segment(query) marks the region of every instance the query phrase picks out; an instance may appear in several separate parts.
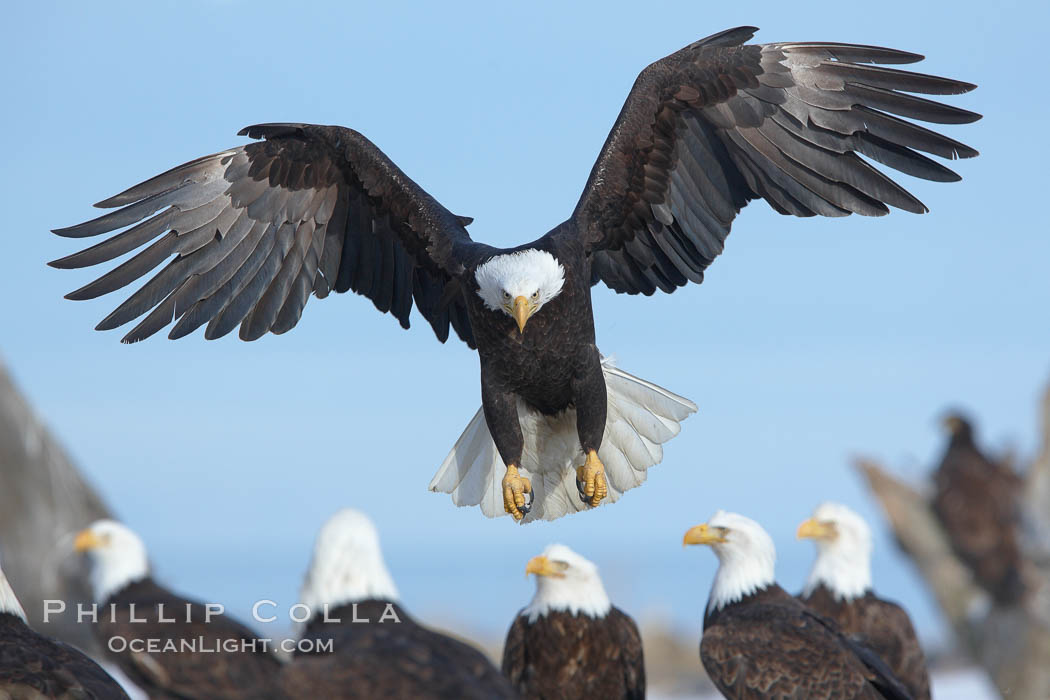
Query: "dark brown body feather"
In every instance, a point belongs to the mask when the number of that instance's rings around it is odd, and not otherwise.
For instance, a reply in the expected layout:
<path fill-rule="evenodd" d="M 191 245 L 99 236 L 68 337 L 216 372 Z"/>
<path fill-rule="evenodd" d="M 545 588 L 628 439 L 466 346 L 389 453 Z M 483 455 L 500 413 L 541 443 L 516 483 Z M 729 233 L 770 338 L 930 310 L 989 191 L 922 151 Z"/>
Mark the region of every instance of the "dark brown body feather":
<path fill-rule="evenodd" d="M 517 697 L 507 681 L 481 652 L 462 642 L 419 625 L 398 604 L 391 604 L 400 622 L 389 620 L 379 623 L 387 609 L 387 601 L 363 601 L 356 605 L 356 619 L 369 619 L 370 623 L 353 623 L 355 612 L 351 604 L 329 611 L 329 619 L 342 619 L 341 623 L 325 623 L 320 620 L 313 620 L 301 635 L 303 639 L 332 640 L 332 652 L 321 654 L 298 654 L 282 671 L 279 686 L 289 698 L 324 698 L 328 700 L 416 699 L 425 700 L 497 700 Z"/>
<path fill-rule="evenodd" d="M 11 614 L 0 612 L 0 698 L 19 700 L 127 700 L 128 696 L 116 681 L 94 661 L 78 650 L 65 644 L 43 637 L 28 627 L 22 619 Z"/>
<path fill-rule="evenodd" d="M 774 584 L 739 601 L 706 615 L 700 649 L 701 660 L 712 681 L 725 697 L 735 700 L 837 700 L 893 698 L 909 698 L 909 694 L 888 668 L 872 651 L 848 638 L 830 621 L 808 610 L 802 603 Z"/>
<path fill-rule="evenodd" d="M 646 687 L 642 643 L 637 627 L 628 615 L 613 606 L 606 617 L 597 618 L 560 611 L 550 611 L 530 624 L 526 615 L 519 615 L 511 626 L 505 643 L 502 667 L 504 673 L 523 697 L 539 700 L 569 700 L 597 698 L 640 700 L 645 697 Z"/>
<path fill-rule="evenodd" d="M 1020 542 L 1018 497 L 1023 483 L 1012 470 L 987 458 L 975 443 L 972 428 L 969 423 L 960 419 L 959 427 L 953 434 L 935 476 L 936 491 L 933 502 L 933 508 L 949 536 L 954 551 L 970 569 L 979 585 L 991 594 L 1001 605 L 1018 601 L 1024 593 L 1022 570 L 1023 557 Z"/>
<path fill-rule="evenodd" d="M 278 659 L 258 642 L 253 652 L 250 643 L 257 638 L 249 629 L 225 615 L 213 615 L 206 624 L 204 605 L 175 595 L 147 578 L 130 584 L 99 605 L 95 632 L 103 649 L 129 678 L 155 699 L 235 700 L 273 697 L 273 688 L 280 666 Z M 155 639 L 160 651 L 153 653 L 128 649 L 116 652 L 109 644 L 116 636 L 128 641 Z M 178 647 L 184 642 L 196 645 L 185 650 L 162 651 L 169 641 Z M 224 642 L 238 645 L 235 651 L 221 650 Z M 145 623 L 131 622 L 133 603 L 135 620 L 146 619 Z M 186 603 L 190 604 L 190 622 L 187 621 Z M 159 622 L 161 615 L 176 622 Z M 125 645 L 118 641 L 115 648 L 120 649 Z M 242 651 L 241 642 L 249 645 Z"/>
<path fill-rule="evenodd" d="M 846 635 L 860 640 L 881 657 L 898 678 L 908 689 L 915 700 L 928 700 L 930 696 L 930 680 L 925 658 L 913 626 L 907 612 L 897 604 L 880 599 L 871 592 L 852 600 L 836 599 L 834 593 L 821 583 L 809 596 L 800 596 L 800 600 L 816 613 L 835 622 Z"/>

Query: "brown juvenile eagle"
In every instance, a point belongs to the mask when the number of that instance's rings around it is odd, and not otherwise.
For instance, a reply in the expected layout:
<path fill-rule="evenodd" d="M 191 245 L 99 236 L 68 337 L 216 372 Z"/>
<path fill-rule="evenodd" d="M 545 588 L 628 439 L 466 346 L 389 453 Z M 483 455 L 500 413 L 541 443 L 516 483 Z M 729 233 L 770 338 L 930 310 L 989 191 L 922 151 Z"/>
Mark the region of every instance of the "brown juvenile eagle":
<path fill-rule="evenodd" d="M 933 509 L 949 537 L 953 550 L 971 571 L 978 584 L 1000 604 L 1008 605 L 1019 600 L 1025 594 L 1020 529 L 1020 497 L 1023 481 L 1009 466 L 995 462 L 984 454 L 976 443 L 972 423 L 959 413 L 950 413 L 943 420 L 950 441 L 934 476 L 936 490 L 933 500 Z"/>

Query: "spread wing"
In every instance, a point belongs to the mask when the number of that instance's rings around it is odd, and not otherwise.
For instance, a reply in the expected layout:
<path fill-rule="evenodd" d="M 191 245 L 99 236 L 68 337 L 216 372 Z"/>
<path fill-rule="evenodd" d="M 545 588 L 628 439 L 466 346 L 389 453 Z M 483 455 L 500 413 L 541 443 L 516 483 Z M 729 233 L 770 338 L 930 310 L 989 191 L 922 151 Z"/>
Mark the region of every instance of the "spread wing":
<path fill-rule="evenodd" d="M 83 224 L 55 231 L 58 235 L 80 239 L 121 230 L 97 245 L 49 264 L 59 268 L 80 268 L 106 262 L 137 249 L 141 251 L 98 279 L 66 296 L 73 300 L 91 299 L 121 288 L 147 275 L 164 261 L 169 262 L 96 327 L 100 330 L 112 329 L 146 315 L 123 339 L 124 343 L 142 340 L 174 321 L 169 337 L 179 338 L 206 324 L 205 338 L 221 337 L 240 324 L 240 338 L 253 341 L 268 332 L 282 333 L 294 328 L 311 293 L 321 298 L 348 289 L 368 297 L 381 312 L 389 312 L 407 329 L 413 301 L 443 343 L 451 326 L 473 348 L 473 338 L 463 301 L 445 289 L 463 270 L 462 257 L 477 247 L 464 229 L 469 219 L 453 215 L 423 190 L 360 133 L 341 127 L 294 124 L 270 124 L 248 127 L 239 133 L 262 140 L 194 160 L 135 186 L 96 205 L 117 210 Z"/>
<path fill-rule="evenodd" d="M 830 43 L 790 43 L 743 45 L 757 29 L 743 26 L 708 37 L 650 65 L 639 76 L 597 160 L 572 219 L 592 254 L 593 283 L 601 280 L 618 292 L 652 294 L 657 288 L 669 293 L 691 281 L 701 283 L 704 271 L 721 251 L 735 216 L 751 199 L 763 198 L 779 213 L 800 216 L 884 215 L 891 206 L 918 213 L 927 211 L 924 204 L 860 156 L 913 176 L 936 181 L 957 181 L 960 176 L 919 151 L 948 159 L 977 156 L 975 149 L 907 120 L 954 124 L 979 120 L 978 114 L 908 94 L 959 94 L 975 88 L 971 83 L 875 66 L 921 61 L 920 55 L 878 47 Z"/>

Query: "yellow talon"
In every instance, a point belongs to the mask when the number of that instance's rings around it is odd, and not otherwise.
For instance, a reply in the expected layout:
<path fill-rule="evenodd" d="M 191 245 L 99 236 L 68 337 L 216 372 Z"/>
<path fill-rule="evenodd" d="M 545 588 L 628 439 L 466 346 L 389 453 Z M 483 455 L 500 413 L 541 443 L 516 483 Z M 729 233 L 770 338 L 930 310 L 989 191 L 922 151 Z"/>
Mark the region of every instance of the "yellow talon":
<path fill-rule="evenodd" d="M 529 512 L 530 507 L 526 505 L 526 494 L 531 494 L 532 488 L 529 479 L 519 476 L 516 465 L 508 465 L 505 476 L 502 481 L 504 504 L 505 512 L 510 513 L 515 520 L 520 520 Z"/>
<path fill-rule="evenodd" d="M 595 450 L 589 450 L 584 465 L 577 468 L 577 483 L 582 499 L 592 507 L 597 506 L 607 495 L 607 485 L 604 466 L 598 457 Z"/>

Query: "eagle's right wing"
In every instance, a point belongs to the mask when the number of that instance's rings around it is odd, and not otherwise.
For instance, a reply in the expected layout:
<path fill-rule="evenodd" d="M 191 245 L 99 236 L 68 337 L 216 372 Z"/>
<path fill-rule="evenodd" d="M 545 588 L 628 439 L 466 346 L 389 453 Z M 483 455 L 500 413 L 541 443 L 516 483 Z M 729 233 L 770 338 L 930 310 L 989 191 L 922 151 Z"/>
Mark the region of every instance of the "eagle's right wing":
<path fill-rule="evenodd" d="M 140 279 L 168 259 L 168 263 L 96 327 L 100 330 L 113 329 L 141 316 L 146 317 L 123 338 L 124 343 L 142 340 L 175 320 L 169 338 L 179 338 L 207 323 L 206 338 L 221 337 L 240 324 L 240 338 L 253 341 L 268 332 L 284 333 L 296 325 L 311 292 L 319 297 L 350 290 L 369 297 L 379 311 L 392 313 L 407 329 L 413 301 L 443 343 L 448 338 L 450 324 L 469 346 L 475 344 L 462 297 L 444 290 L 464 270 L 463 259 L 484 247 L 472 242 L 464 226 L 471 220 L 452 214 L 408 177 L 367 138 L 348 128 L 299 124 L 262 124 L 242 129 L 241 134 L 262 140 L 188 162 L 96 205 L 121 208 L 86 223 L 54 231 L 60 236 L 80 238 L 126 229 L 88 249 L 49 263 L 57 268 L 81 268 L 108 261 L 139 248 L 143 250 L 93 282 L 66 296 L 76 300 L 95 298 Z"/>

